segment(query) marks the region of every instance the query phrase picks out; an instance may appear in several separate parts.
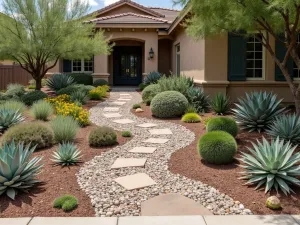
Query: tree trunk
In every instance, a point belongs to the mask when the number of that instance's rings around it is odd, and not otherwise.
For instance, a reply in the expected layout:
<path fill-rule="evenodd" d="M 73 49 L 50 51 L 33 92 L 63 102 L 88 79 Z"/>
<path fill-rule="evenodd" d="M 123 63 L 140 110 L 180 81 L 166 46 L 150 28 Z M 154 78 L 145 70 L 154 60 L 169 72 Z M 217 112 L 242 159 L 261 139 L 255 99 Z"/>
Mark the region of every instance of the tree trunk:
<path fill-rule="evenodd" d="M 35 79 L 36 83 L 36 89 L 34 90 L 41 90 L 42 86 L 42 78 L 39 77 Z"/>

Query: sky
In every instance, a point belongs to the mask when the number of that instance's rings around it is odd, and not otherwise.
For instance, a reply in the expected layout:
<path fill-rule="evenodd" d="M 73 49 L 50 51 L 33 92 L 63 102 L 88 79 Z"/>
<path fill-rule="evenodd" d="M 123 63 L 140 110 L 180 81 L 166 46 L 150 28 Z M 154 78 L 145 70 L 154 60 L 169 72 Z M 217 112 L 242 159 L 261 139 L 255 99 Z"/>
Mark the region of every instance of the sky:
<path fill-rule="evenodd" d="M 173 8 L 173 4 L 172 0 L 133 0 L 136 2 L 143 5 L 147 6 L 151 6 L 167 8 Z M 88 1 L 91 7 L 91 11 L 94 11 L 104 7 L 110 4 L 117 2 L 119 0 L 81 0 L 84 1 Z M 1 12 L 1 8 L 2 0 L 0 0 L 0 10 Z M 180 7 L 178 6 L 174 7 L 177 9 Z"/>

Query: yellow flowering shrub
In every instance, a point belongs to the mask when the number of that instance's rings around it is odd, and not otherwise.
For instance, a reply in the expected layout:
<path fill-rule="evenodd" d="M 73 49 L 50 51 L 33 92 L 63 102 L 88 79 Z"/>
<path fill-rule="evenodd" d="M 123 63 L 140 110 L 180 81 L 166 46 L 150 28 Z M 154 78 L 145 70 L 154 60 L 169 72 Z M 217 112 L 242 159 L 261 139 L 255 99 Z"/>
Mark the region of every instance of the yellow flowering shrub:
<path fill-rule="evenodd" d="M 89 98 L 93 100 L 100 100 L 105 97 L 107 96 L 107 91 L 109 90 L 109 86 L 105 85 L 101 86 L 98 86 L 98 87 L 94 89 L 89 92 Z"/>
<path fill-rule="evenodd" d="M 89 112 L 76 104 L 71 102 L 71 97 L 68 95 L 64 94 L 56 97 L 51 97 L 44 100 L 54 105 L 55 111 L 57 115 L 68 116 L 72 116 L 81 126 L 85 126 L 89 124 Z"/>
<path fill-rule="evenodd" d="M 89 120 L 89 112 L 81 107 L 73 103 L 63 102 L 61 103 L 60 103 L 55 106 L 56 112 L 57 115 L 68 116 L 72 116 L 81 126 L 85 126 L 89 125 L 90 121 Z"/>

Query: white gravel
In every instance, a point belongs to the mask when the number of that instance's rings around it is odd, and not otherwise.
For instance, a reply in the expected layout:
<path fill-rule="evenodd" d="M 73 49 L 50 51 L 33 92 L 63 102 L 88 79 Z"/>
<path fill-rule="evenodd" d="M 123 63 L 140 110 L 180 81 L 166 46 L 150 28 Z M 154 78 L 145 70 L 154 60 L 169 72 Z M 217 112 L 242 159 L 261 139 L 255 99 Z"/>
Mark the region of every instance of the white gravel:
<path fill-rule="evenodd" d="M 117 130 L 122 131 L 129 130 L 134 135 L 133 139 L 122 146 L 118 146 L 84 164 L 77 175 L 79 185 L 87 194 L 90 198 L 96 212 L 96 216 L 139 216 L 141 211 L 141 203 L 146 200 L 161 194 L 168 193 L 179 193 L 198 202 L 210 210 L 217 215 L 242 214 L 252 214 L 249 209 L 245 209 L 241 203 L 220 192 L 214 188 L 200 182 L 189 179 L 180 175 L 171 173 L 168 169 L 168 162 L 172 153 L 189 145 L 194 141 L 195 137 L 194 133 L 182 126 L 173 123 L 137 117 L 130 112 L 132 105 L 142 101 L 140 94 L 131 89 L 114 89 L 111 93 L 109 100 L 101 103 L 90 110 L 91 115 L 90 120 L 94 123 L 100 126 L 109 126 Z M 158 183 L 156 185 L 138 190 L 128 191 L 113 181 L 119 177 L 136 174 L 137 173 L 145 173 Z M 122 94 L 130 93 L 132 99 L 120 107 L 119 113 L 123 116 L 119 119 L 129 119 L 135 122 L 131 124 L 118 124 L 113 122 L 114 118 L 106 118 L 103 116 L 105 107 L 111 107 L 111 103 L 120 98 Z M 143 158 L 147 157 L 145 168 L 132 168 L 110 169 L 115 160 L 120 157 L 127 158 Z M 135 126 L 143 123 L 153 123 L 158 125 L 155 129 L 169 128 L 174 135 L 150 135 L 149 128 L 143 128 Z M 156 147 L 157 149 L 153 154 L 140 154 L 127 152 L 135 147 L 142 147 Z M 164 144 L 158 144 L 142 143 L 150 137 L 169 138 L 171 140 Z"/>

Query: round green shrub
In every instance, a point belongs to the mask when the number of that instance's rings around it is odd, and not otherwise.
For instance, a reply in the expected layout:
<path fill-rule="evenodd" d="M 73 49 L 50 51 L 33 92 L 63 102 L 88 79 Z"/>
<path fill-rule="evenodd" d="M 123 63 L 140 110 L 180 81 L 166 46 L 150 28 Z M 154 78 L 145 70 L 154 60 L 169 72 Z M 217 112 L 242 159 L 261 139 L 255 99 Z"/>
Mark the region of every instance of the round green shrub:
<path fill-rule="evenodd" d="M 67 87 L 63 88 L 56 92 L 57 95 L 64 95 L 62 94 L 73 95 L 71 94 L 77 91 L 79 91 L 87 94 L 89 91 L 94 89 L 94 87 L 92 86 L 87 85 L 87 86 L 80 84 L 73 84 Z"/>
<path fill-rule="evenodd" d="M 93 82 L 93 86 L 97 87 L 100 86 L 109 85 L 108 81 L 107 81 L 103 79 L 98 79 Z"/>
<path fill-rule="evenodd" d="M 233 136 L 226 132 L 222 131 L 212 131 L 202 136 L 198 143 L 198 151 L 201 156 L 206 162 L 214 164 L 228 164 L 232 162 L 233 158 L 237 151 L 237 144 Z"/>
<path fill-rule="evenodd" d="M 181 116 L 184 114 L 188 106 L 188 101 L 184 95 L 178 92 L 174 91 L 167 91 L 158 94 L 154 97 L 151 103 L 151 110 L 153 115 L 160 118 L 169 118 Z"/>
<path fill-rule="evenodd" d="M 132 135 L 130 131 L 126 131 L 122 132 L 122 137 L 131 137 Z"/>
<path fill-rule="evenodd" d="M 54 137 L 55 141 L 59 143 L 70 142 L 74 141 L 78 132 L 80 128 L 80 126 L 79 124 L 73 117 L 69 116 L 64 116 L 60 115 L 53 119 L 50 123 L 52 127 L 54 133 Z"/>
<path fill-rule="evenodd" d="M 83 73 L 71 73 L 73 74 L 69 74 L 74 80 L 74 81 L 76 84 L 91 85 L 93 84 L 93 78 L 91 74 Z"/>
<path fill-rule="evenodd" d="M 36 90 L 34 91 L 29 92 L 21 97 L 21 101 L 27 105 L 30 106 L 35 102 L 43 99 L 48 97 L 48 95 L 42 91 Z"/>
<path fill-rule="evenodd" d="M 216 131 L 224 131 L 230 134 L 234 137 L 236 137 L 238 133 L 238 126 L 236 122 L 232 118 L 226 117 L 217 117 L 209 120 L 209 121 L 206 128 L 207 132 Z"/>
<path fill-rule="evenodd" d="M 149 85 L 147 85 L 143 83 L 142 82 L 139 86 L 139 90 L 142 91 L 148 86 Z"/>
<path fill-rule="evenodd" d="M 187 113 L 182 117 L 182 121 L 186 123 L 197 123 L 201 122 L 201 117 L 196 113 Z"/>
<path fill-rule="evenodd" d="M 142 92 L 142 98 L 144 102 L 149 101 L 151 102 L 154 97 L 159 93 L 160 93 L 160 86 L 157 84 L 152 84 L 144 88 L 144 90 Z"/>
<path fill-rule="evenodd" d="M 91 132 L 89 136 L 89 142 L 90 146 L 96 147 L 109 146 L 113 145 L 117 143 L 117 135 L 113 129 L 108 127 L 98 127 L 91 131 Z"/>
<path fill-rule="evenodd" d="M 53 207 L 56 208 L 62 209 L 66 212 L 68 212 L 74 210 L 78 205 L 78 200 L 73 196 L 69 195 L 65 195 L 65 196 L 60 197 L 56 199 L 55 200 L 53 203 Z"/>
<path fill-rule="evenodd" d="M 54 110 L 52 104 L 43 100 L 39 100 L 39 101 L 34 103 L 31 108 L 31 113 L 33 117 L 37 120 L 40 120 L 47 121 L 49 117 L 53 114 Z"/>
<path fill-rule="evenodd" d="M 132 108 L 135 109 L 141 108 L 141 105 L 139 104 L 134 104 Z"/>
<path fill-rule="evenodd" d="M 54 137 L 53 132 L 49 127 L 42 123 L 38 122 L 28 122 L 30 123 L 25 123 L 19 124 L 10 128 L 6 132 L 3 136 L 2 143 L 10 143 L 14 140 L 16 143 L 21 142 L 25 143 L 23 144 L 25 145 L 29 145 L 33 146 L 37 145 L 37 149 L 40 149 L 52 146 L 54 141 Z"/>

